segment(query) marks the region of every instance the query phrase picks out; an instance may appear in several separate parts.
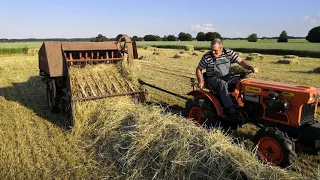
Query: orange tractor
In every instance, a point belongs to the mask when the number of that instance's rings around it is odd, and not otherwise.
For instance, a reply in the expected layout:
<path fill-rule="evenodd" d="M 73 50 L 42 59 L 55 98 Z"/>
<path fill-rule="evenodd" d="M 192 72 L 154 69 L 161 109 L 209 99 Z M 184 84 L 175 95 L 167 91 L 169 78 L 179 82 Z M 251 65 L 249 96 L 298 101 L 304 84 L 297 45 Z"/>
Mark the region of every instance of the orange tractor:
<path fill-rule="evenodd" d="M 187 94 L 194 98 L 188 100 L 182 114 L 185 116 L 194 120 L 200 125 L 218 125 L 236 128 L 246 123 L 251 123 L 261 128 L 254 137 L 254 141 L 257 147 L 258 154 L 261 159 L 282 167 L 290 166 L 293 162 L 295 155 L 295 148 L 296 146 L 303 150 L 316 152 L 320 146 L 320 124 L 316 119 L 316 114 L 318 102 L 320 98 L 320 90 L 313 87 L 284 84 L 253 79 L 246 77 L 252 72 L 239 73 L 231 74 L 232 78 L 228 83 L 228 90 L 234 102 L 238 107 L 238 113 L 237 117 L 231 119 L 225 115 L 223 107 L 215 91 L 207 85 L 205 86 L 207 90 L 195 89 L 196 84 L 195 79 L 191 79 L 193 90 Z"/>

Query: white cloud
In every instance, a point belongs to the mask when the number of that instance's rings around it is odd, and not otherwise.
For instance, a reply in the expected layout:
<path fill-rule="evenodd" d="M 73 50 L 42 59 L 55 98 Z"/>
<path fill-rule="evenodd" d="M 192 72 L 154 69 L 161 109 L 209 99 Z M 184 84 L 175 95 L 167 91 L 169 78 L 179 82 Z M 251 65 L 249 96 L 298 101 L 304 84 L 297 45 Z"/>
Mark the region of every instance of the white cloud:
<path fill-rule="evenodd" d="M 308 16 L 303 16 L 301 20 L 301 22 L 304 22 L 309 20 L 311 18 Z"/>
<path fill-rule="evenodd" d="M 316 19 L 312 17 L 308 16 L 303 16 L 301 20 L 301 23 L 308 22 L 315 23 L 316 21 Z"/>
<path fill-rule="evenodd" d="M 192 31 L 201 32 L 206 32 L 213 31 L 215 30 L 213 26 L 213 24 L 209 23 L 205 24 L 199 25 L 192 25 L 191 28 Z"/>

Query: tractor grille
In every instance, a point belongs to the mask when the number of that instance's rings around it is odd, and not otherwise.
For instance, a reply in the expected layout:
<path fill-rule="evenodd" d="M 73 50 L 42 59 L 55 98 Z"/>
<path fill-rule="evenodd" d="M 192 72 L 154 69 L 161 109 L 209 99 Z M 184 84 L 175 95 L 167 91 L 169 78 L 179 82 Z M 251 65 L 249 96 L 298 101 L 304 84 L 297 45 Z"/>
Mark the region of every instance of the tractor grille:
<path fill-rule="evenodd" d="M 304 106 L 303 104 L 301 118 L 300 124 L 302 125 L 310 121 L 313 121 L 314 120 L 315 104 L 305 104 Z"/>

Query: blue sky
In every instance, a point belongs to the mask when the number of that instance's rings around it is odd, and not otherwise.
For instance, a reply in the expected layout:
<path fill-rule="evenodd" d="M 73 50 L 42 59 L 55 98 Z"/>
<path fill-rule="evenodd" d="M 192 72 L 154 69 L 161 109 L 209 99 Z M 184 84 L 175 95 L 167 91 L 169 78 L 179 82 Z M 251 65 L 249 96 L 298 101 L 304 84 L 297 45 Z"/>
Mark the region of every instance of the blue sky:
<path fill-rule="evenodd" d="M 0 20 L 1 24 L 0 33 L 0 38 L 42 38 L 65 37 L 69 38 L 76 37 L 89 37 L 96 36 L 99 32 L 108 37 L 114 37 L 120 33 L 126 33 L 131 36 L 135 35 L 142 36 L 146 34 L 156 34 L 162 36 L 168 34 L 172 34 L 176 35 L 181 31 L 190 33 L 194 35 L 199 31 L 218 31 L 222 36 L 233 37 L 246 37 L 251 33 L 256 33 L 260 36 L 278 36 L 282 30 L 287 30 L 288 35 L 299 36 L 306 36 L 309 30 L 313 27 L 320 25 L 320 0 L 267 0 L 263 1 L 253 0 L 231 0 L 227 1 L 217 0 L 192 0 L 188 1 L 172 0 L 156 0 L 152 1 L 142 0 L 92 0 L 88 1 L 64 0 L 0 0 Z"/>

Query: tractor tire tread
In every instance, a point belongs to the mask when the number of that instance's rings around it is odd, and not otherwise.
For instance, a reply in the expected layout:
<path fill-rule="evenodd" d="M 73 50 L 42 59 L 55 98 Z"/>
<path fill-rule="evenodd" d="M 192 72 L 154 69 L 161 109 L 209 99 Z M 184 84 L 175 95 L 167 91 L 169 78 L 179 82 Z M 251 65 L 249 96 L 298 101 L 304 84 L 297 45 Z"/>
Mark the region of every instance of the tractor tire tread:
<path fill-rule="evenodd" d="M 264 137 L 270 137 L 274 139 L 279 143 L 282 148 L 283 152 L 283 160 L 280 164 L 279 166 L 284 167 L 284 168 L 292 165 L 294 160 L 296 156 L 295 149 L 295 145 L 294 143 L 285 132 L 280 131 L 278 128 L 274 127 L 267 127 L 263 129 L 260 129 L 256 134 L 254 138 L 255 147 L 257 146 L 260 139 Z"/>

